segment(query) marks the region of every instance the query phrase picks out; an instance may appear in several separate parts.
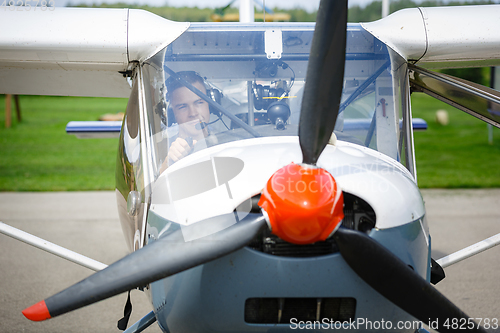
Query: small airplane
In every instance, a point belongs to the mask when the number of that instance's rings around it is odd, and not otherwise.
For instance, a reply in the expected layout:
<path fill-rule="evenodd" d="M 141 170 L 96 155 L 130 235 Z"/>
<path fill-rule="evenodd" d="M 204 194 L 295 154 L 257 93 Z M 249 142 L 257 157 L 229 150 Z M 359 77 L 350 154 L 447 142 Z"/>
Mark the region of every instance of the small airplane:
<path fill-rule="evenodd" d="M 154 309 L 125 332 L 140 332 L 156 321 L 164 332 L 255 332 L 284 331 L 311 327 L 316 330 L 371 331 L 358 320 L 375 323 L 384 318 L 386 330 L 402 332 L 427 332 L 422 323 L 440 332 L 456 331 L 456 322 L 469 331 L 486 332 L 485 328 L 471 319 L 432 286 L 445 276 L 442 268 L 500 243 L 500 234 L 476 245 L 435 261 L 431 256 L 431 247 L 424 203 L 418 188 L 412 131 L 425 128 L 426 123 L 412 118 L 410 100 L 411 92 L 424 92 L 499 128 L 500 92 L 430 70 L 443 67 L 491 66 L 500 64 L 498 5 L 404 9 L 373 23 L 347 24 L 347 1 L 321 1 L 316 23 L 182 23 L 169 21 L 144 11 L 124 9 L 90 9 L 9 7 L 0 12 L 0 28 L 10 32 L 0 35 L 0 93 L 19 94 L 130 97 L 122 124 L 70 123 L 66 131 L 85 137 L 119 135 L 119 148 L 116 170 L 116 195 L 121 225 L 131 254 L 108 266 L 68 254 L 68 250 L 36 244 L 35 239 L 1 223 L 2 232 L 96 270 L 95 274 L 22 311 L 28 319 L 41 322 L 135 288 L 146 291 Z M 396 322 L 417 322 L 416 326 L 392 327 Z"/>

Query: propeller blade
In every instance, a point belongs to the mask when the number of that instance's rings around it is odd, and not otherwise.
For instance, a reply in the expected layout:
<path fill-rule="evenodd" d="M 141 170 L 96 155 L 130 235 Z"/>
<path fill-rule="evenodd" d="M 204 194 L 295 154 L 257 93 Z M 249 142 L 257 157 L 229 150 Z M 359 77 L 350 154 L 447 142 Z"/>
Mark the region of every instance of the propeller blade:
<path fill-rule="evenodd" d="M 334 129 L 342 94 L 345 58 L 347 15 L 347 0 L 321 1 L 318 11 L 317 20 L 312 42 L 301 109 L 299 132 L 300 144 L 303 155 L 303 163 L 315 165 L 317 160 L 329 140 Z"/>
<path fill-rule="evenodd" d="M 266 223 L 262 214 L 250 214 L 239 222 L 223 230 L 210 235 L 187 242 L 184 239 L 182 229 L 177 230 L 134 252 L 104 269 L 96 273 L 76 284 L 24 310 L 23 314 L 30 320 L 39 321 L 54 317 L 113 296 L 131 289 L 144 286 L 150 283 L 216 259 L 240 249 L 250 242 Z M 213 226 L 221 220 L 235 217 L 232 213 L 201 221 L 197 223 L 206 223 Z"/>
<path fill-rule="evenodd" d="M 363 233 L 345 228 L 339 228 L 333 236 L 337 243 L 341 254 L 350 267 L 369 285 L 393 303 L 405 311 L 424 323 L 434 322 L 437 320 L 439 332 L 449 332 L 456 331 L 456 327 L 452 330 L 451 320 L 456 320 L 470 324 L 469 317 L 401 260 L 395 255 L 379 243 Z M 482 327 L 474 323 L 473 328 L 466 325 L 470 332 L 487 332 Z M 447 321 L 451 326 L 444 326 Z"/>

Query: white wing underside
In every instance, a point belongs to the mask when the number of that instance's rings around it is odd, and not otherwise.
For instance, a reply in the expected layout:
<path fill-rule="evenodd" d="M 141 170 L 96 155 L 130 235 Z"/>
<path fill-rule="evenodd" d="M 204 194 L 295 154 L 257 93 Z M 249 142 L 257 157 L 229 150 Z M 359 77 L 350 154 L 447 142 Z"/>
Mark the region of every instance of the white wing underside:
<path fill-rule="evenodd" d="M 120 72 L 127 70 L 132 62 L 143 61 L 173 41 L 189 27 L 189 23 L 180 23 L 167 20 L 146 11 L 124 9 L 66 8 L 54 8 L 53 10 L 37 11 L 8 10 L 0 12 L 0 48 L 0 94 L 24 94 L 129 97 L 130 87 Z M 381 20 L 361 25 L 409 61 L 418 63 L 424 67 L 455 67 L 500 65 L 500 33 L 500 5 L 417 8 L 401 10 Z"/>
<path fill-rule="evenodd" d="M 478 6 L 457 6 L 422 8 L 414 8 L 401 10 L 381 20 L 362 24 L 364 28 L 389 46 L 410 62 L 417 62 L 421 66 L 429 68 L 464 67 L 476 67 L 495 66 L 500 64 L 500 33 L 500 5 L 480 5 Z"/>
<path fill-rule="evenodd" d="M 130 85 L 120 72 L 128 69 L 131 62 L 144 61 L 177 38 L 189 27 L 189 23 L 178 23 L 167 20 L 146 11 L 123 9 L 61 8 L 34 11 L 33 7 L 30 11 L 22 10 L 8 10 L 0 12 L 0 38 L 0 94 L 68 95 L 79 96 L 130 97 Z"/>

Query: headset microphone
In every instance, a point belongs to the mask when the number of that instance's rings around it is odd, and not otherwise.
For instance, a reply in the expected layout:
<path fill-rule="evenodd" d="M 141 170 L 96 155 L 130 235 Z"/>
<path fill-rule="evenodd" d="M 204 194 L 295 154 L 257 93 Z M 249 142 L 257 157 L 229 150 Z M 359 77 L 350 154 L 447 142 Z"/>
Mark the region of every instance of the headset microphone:
<path fill-rule="evenodd" d="M 207 128 L 208 131 L 208 124 L 205 122 L 200 122 L 195 125 L 196 130 L 202 130 L 206 128 Z"/>

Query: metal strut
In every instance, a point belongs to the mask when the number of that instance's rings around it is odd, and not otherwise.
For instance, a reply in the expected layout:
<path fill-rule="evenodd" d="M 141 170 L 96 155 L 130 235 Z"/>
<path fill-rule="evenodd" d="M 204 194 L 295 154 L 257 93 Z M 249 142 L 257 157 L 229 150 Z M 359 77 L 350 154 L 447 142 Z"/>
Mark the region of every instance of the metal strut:
<path fill-rule="evenodd" d="M 55 244 L 8 225 L 0 221 L 0 232 L 4 234 L 50 253 L 95 271 L 99 271 L 107 267 L 107 265 Z"/>
<path fill-rule="evenodd" d="M 155 322 L 156 322 L 156 317 L 154 313 L 154 311 L 152 311 L 149 313 L 134 324 L 131 326 L 125 331 L 122 333 L 137 333 L 141 332 L 147 328 Z"/>

